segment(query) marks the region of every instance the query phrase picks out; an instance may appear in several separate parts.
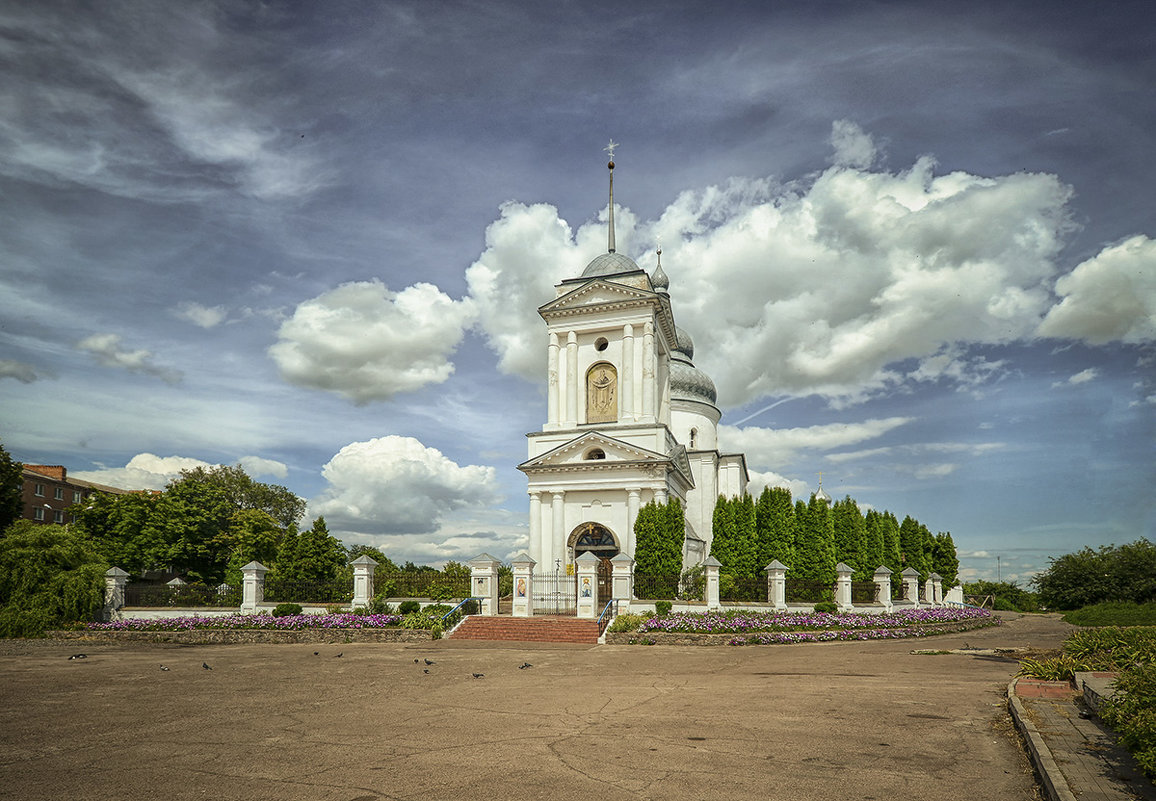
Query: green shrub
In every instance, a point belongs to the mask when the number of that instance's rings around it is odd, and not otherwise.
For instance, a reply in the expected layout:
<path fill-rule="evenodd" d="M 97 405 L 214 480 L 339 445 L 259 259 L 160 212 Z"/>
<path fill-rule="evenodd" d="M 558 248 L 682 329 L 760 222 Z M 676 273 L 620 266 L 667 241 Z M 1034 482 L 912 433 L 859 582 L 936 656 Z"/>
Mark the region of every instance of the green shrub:
<path fill-rule="evenodd" d="M 1040 659 L 1025 659 L 1021 661 L 1019 670 L 1016 675 L 1047 681 L 1061 681 L 1073 679 L 1075 672 L 1085 671 L 1090 669 L 1086 664 L 1078 661 L 1069 655 L 1063 654 L 1059 656 Z"/>
<path fill-rule="evenodd" d="M 1066 613 L 1063 618 L 1066 622 L 1080 626 L 1156 626 L 1156 603 L 1151 602 L 1142 604 L 1128 601 L 1107 601 Z"/>
<path fill-rule="evenodd" d="M 400 603 L 398 610 L 400 614 L 405 615 L 418 612 L 421 608 L 420 602 L 416 600 L 407 600 Z"/>
<path fill-rule="evenodd" d="M 672 602 L 667 600 L 657 600 L 655 604 L 656 615 L 661 617 L 670 614 L 672 609 Z"/>
<path fill-rule="evenodd" d="M 74 621 L 96 621 L 102 612 L 106 564 L 102 563 L 90 544 L 68 528 L 57 525 L 18 521 L 6 530 L 0 540 L 0 637 L 21 637 L 42 636 L 45 630 Z"/>
<path fill-rule="evenodd" d="M 294 603 L 280 603 L 273 608 L 272 615 L 275 617 L 281 617 L 294 616 L 303 614 L 303 608 L 300 604 Z"/>
<path fill-rule="evenodd" d="M 1009 611 L 1016 612 L 1020 611 L 1015 605 L 1015 604 L 1005 597 L 1000 596 L 993 599 L 993 609 L 997 611 Z"/>
<path fill-rule="evenodd" d="M 371 598 L 369 609 L 370 614 L 393 614 L 394 610 L 393 606 L 387 602 L 388 595 L 380 593 Z"/>
<path fill-rule="evenodd" d="M 611 632 L 626 632 L 638 630 L 638 628 L 646 618 L 642 615 L 629 613 L 625 613 L 617 616 L 613 622 L 607 629 Z"/>
<path fill-rule="evenodd" d="M 825 602 L 827 601 L 814 604 L 814 611 L 818 613 L 829 613 L 833 614 L 838 612 L 838 606 L 833 602 Z"/>
<path fill-rule="evenodd" d="M 1121 743 L 1133 752 L 1140 766 L 1150 778 L 1156 779 L 1156 664 L 1138 664 L 1126 668 L 1119 673 L 1115 683 L 1116 693 L 1106 701 L 1101 713 L 1102 719 L 1120 734 Z"/>

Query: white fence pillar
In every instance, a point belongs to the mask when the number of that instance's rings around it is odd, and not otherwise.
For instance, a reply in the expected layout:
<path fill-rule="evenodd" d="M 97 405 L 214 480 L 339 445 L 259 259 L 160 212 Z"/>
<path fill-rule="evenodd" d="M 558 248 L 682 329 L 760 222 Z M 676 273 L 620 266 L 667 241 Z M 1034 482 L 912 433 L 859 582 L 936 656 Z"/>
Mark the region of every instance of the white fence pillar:
<path fill-rule="evenodd" d="M 909 603 L 917 607 L 919 606 L 919 572 L 910 566 L 902 571 L 901 575 L 904 588 L 904 600 Z"/>
<path fill-rule="evenodd" d="M 721 564 L 714 556 L 708 556 L 703 562 L 705 578 L 705 602 L 708 610 L 715 610 L 721 608 L 719 581 L 719 571 Z"/>
<path fill-rule="evenodd" d="M 487 553 L 483 553 L 469 562 L 471 569 L 471 596 L 481 598 L 480 615 L 491 616 L 498 615 L 499 586 L 498 575 L 499 560 Z"/>
<path fill-rule="evenodd" d="M 530 617 L 534 614 L 533 597 L 533 570 L 537 562 L 526 553 L 522 552 L 512 559 L 513 581 L 512 604 L 512 615 L 516 617 Z"/>
<path fill-rule="evenodd" d="M 578 584 L 577 613 L 577 618 L 596 619 L 600 610 L 597 605 L 597 571 L 599 560 L 593 553 L 585 552 L 576 559 Z"/>
<path fill-rule="evenodd" d="M 789 568 L 776 559 L 765 568 L 768 584 L 768 600 L 776 611 L 785 611 L 787 607 L 785 599 L 785 573 Z"/>
<path fill-rule="evenodd" d="M 374 581 L 374 575 L 375 569 L 378 564 L 375 560 L 364 554 L 350 563 L 353 569 L 353 597 L 351 603 L 351 610 L 362 609 L 368 611 L 373 597 Z"/>
<path fill-rule="evenodd" d="M 110 621 L 118 617 L 118 613 L 125 603 L 125 587 L 130 574 L 118 567 L 111 567 L 105 574 L 106 582 L 104 596 L 104 605 L 101 618 L 106 621 Z"/>
<path fill-rule="evenodd" d="M 891 579 L 892 571 L 885 566 L 881 566 L 874 572 L 873 579 L 877 588 L 876 592 L 877 598 L 877 602 L 888 612 L 892 611 L 891 590 Z"/>
<path fill-rule="evenodd" d="M 944 601 L 943 597 L 942 582 L 942 577 L 936 573 L 932 573 L 930 577 L 933 593 L 930 601 L 936 605 L 943 605 Z"/>
<path fill-rule="evenodd" d="M 252 614 L 257 612 L 258 605 L 264 601 L 264 592 L 265 574 L 269 571 L 265 566 L 254 560 L 240 568 L 243 575 L 241 614 Z"/>
<path fill-rule="evenodd" d="M 621 614 L 629 611 L 630 602 L 633 598 L 633 574 L 634 560 L 625 553 L 620 553 L 611 559 L 612 569 L 612 597 L 617 603 L 617 613 Z"/>
<path fill-rule="evenodd" d="M 853 608 L 851 586 L 852 576 L 855 569 L 840 561 L 836 566 L 837 574 L 837 579 L 835 595 L 835 601 L 839 611 L 844 612 L 849 611 Z"/>

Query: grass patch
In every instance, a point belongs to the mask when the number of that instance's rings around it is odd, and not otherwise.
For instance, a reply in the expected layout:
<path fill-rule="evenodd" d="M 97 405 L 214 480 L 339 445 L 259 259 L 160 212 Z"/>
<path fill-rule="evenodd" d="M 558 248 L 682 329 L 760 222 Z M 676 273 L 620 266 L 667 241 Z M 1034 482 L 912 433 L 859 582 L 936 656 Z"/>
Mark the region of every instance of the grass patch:
<path fill-rule="evenodd" d="M 1143 604 L 1125 601 L 1107 601 L 1066 613 L 1063 617 L 1065 621 L 1074 625 L 1089 627 L 1116 626 L 1156 626 L 1156 603 L 1151 602 Z"/>

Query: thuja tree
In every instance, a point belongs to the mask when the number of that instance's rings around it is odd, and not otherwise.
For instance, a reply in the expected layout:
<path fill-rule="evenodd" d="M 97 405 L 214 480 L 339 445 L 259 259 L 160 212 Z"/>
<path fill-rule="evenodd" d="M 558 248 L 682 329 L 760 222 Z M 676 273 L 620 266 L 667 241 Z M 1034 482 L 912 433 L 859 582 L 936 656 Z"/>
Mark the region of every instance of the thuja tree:
<path fill-rule="evenodd" d="M 859 581 L 869 580 L 878 564 L 870 565 L 867 550 L 866 524 L 857 504 L 849 495 L 842 500 L 835 502 L 831 509 L 831 517 L 834 535 L 836 561 L 845 563 L 855 569 L 853 579 Z"/>
<path fill-rule="evenodd" d="M 790 490 L 782 487 L 766 487 L 760 495 L 756 509 L 757 536 L 759 553 L 757 564 L 760 570 L 775 560 L 790 567 L 794 557 L 794 535 L 795 523 L 794 508 Z"/>
<path fill-rule="evenodd" d="M 724 571 L 733 573 L 737 534 L 733 508 L 726 496 L 719 494 L 714 510 L 712 520 L 712 537 L 710 551 L 710 555 L 720 562 L 720 572 Z"/>
<path fill-rule="evenodd" d="M 940 532 L 935 538 L 933 561 L 933 570 L 942 577 L 942 585 L 949 588 L 955 586 L 958 582 L 959 561 L 955 545 L 950 532 Z"/>
<path fill-rule="evenodd" d="M 884 536 L 882 514 L 874 510 L 869 510 L 864 517 L 865 539 L 864 562 L 873 576 L 876 569 L 886 565 L 884 558 Z"/>
<path fill-rule="evenodd" d="M 800 500 L 796 505 L 796 517 L 797 523 L 795 557 L 790 574 L 790 578 L 824 582 L 834 582 L 836 578 L 836 568 L 834 532 L 828 503 L 812 495 L 810 503 L 805 505 Z"/>
<path fill-rule="evenodd" d="M 675 498 L 662 505 L 651 502 L 640 508 L 635 524 L 635 571 L 637 575 L 651 577 L 652 581 L 644 592 L 649 597 L 673 598 L 677 592 L 682 563 L 682 555 L 685 538 L 685 517 L 681 502 Z"/>
<path fill-rule="evenodd" d="M 884 547 L 883 552 L 883 564 L 894 572 L 896 580 L 903 567 L 903 562 L 900 547 L 900 525 L 895 515 L 888 511 L 884 511 L 881 516 L 881 524 Z"/>
<path fill-rule="evenodd" d="M 906 516 L 899 528 L 899 543 L 902 565 L 903 569 L 913 568 L 919 572 L 922 578 L 926 578 L 929 572 L 926 568 L 923 550 L 924 545 L 923 534 L 919 522 L 910 516 Z"/>
<path fill-rule="evenodd" d="M 108 566 L 84 538 L 62 526 L 19 521 L 8 529 L 6 536 L 0 539 L 0 637 L 40 636 L 47 629 L 75 621 L 92 621 L 97 619 L 103 606 L 104 574 Z"/>
<path fill-rule="evenodd" d="M 729 498 L 720 495 L 716 503 L 711 550 L 711 555 L 720 562 L 719 573 L 735 577 L 755 577 L 762 566 L 758 563 L 760 558 L 757 528 L 756 505 L 749 493 L 741 497 Z"/>

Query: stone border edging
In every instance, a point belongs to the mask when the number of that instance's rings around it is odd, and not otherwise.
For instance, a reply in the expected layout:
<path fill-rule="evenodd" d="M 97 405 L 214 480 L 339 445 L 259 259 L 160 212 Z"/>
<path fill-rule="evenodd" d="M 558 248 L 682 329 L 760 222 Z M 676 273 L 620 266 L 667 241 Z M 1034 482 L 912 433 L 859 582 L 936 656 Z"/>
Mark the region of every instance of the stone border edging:
<path fill-rule="evenodd" d="M 678 645 L 709 646 L 730 645 L 733 640 L 764 632 L 737 632 L 713 634 L 709 633 L 648 631 L 641 633 L 637 631 L 623 632 L 608 632 L 604 634 L 606 644 L 625 645 Z M 921 634 L 905 639 L 921 639 L 926 636 L 958 633 L 1000 624 L 983 619 L 982 625 L 976 625 L 979 621 L 964 621 L 950 623 L 933 623 L 921 628 L 917 625 L 907 626 L 897 630 L 917 629 Z M 815 640 L 809 642 L 869 642 L 873 641 L 888 642 L 901 638 L 884 638 Z M 735 646 L 782 645 L 794 645 L 807 643 L 756 643 L 742 642 Z M 840 629 L 840 631 L 855 631 L 858 629 Z M 826 631 L 822 630 L 805 630 L 810 631 Z"/>
<path fill-rule="evenodd" d="M 195 629 L 176 631 L 116 631 L 62 630 L 46 632 L 47 636 L 55 639 L 115 642 L 141 642 L 195 644 L 261 644 L 429 642 L 434 639 L 430 630 L 385 628 L 335 629 L 286 630 L 266 629 Z"/>
<path fill-rule="evenodd" d="M 1076 797 L 1067 783 L 1043 737 L 1028 716 L 1024 707 L 1016 692 L 1016 685 L 1019 680 L 1017 676 L 1010 681 L 1007 689 L 1009 710 L 1017 728 L 1025 739 L 1033 764 L 1041 778 L 1050 798 L 1054 801 L 1076 801 Z"/>

